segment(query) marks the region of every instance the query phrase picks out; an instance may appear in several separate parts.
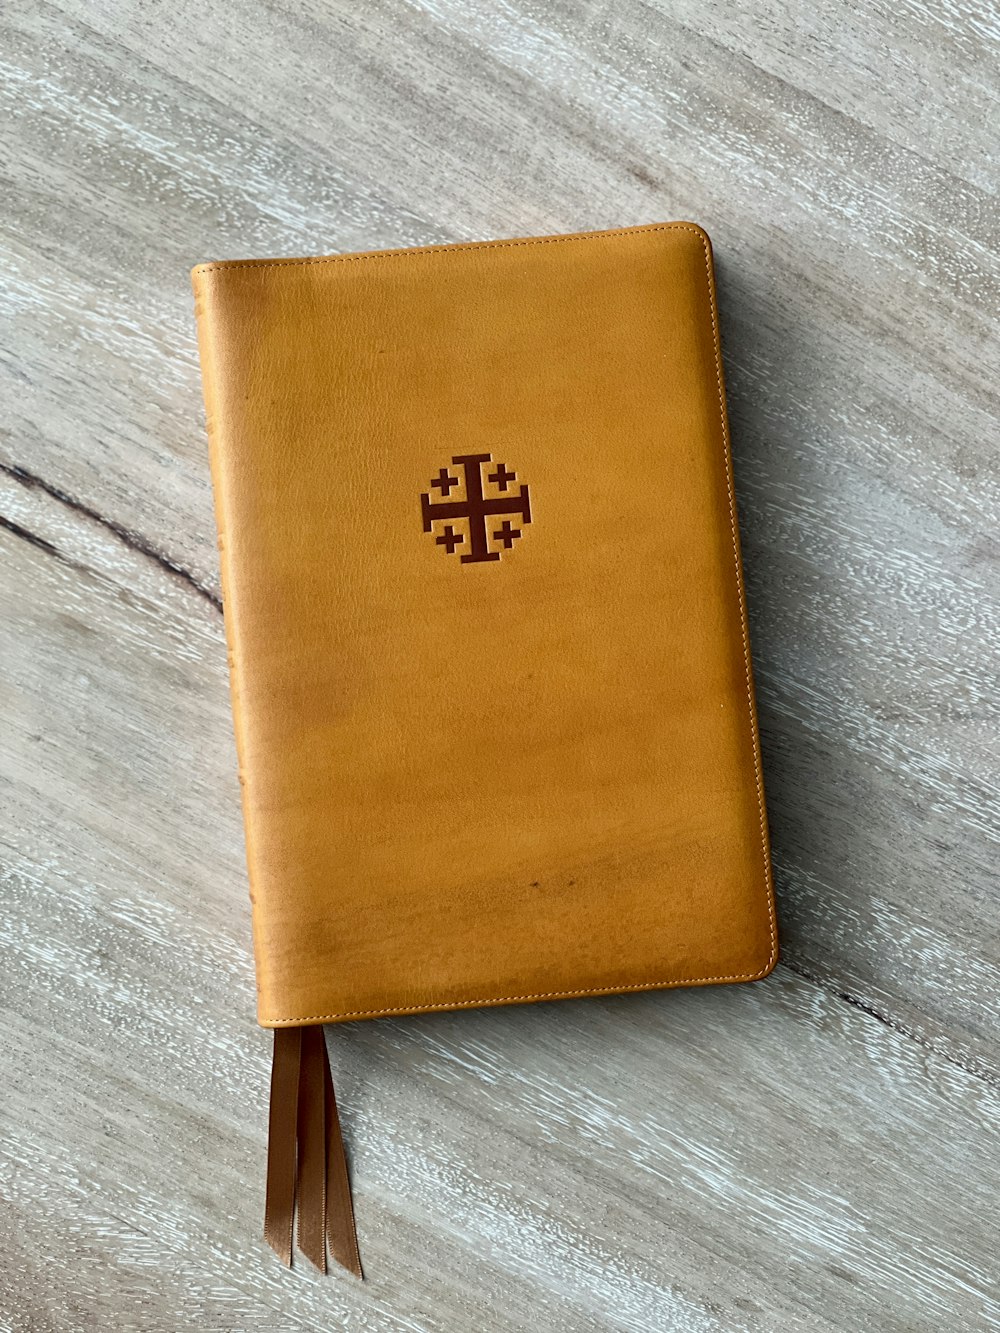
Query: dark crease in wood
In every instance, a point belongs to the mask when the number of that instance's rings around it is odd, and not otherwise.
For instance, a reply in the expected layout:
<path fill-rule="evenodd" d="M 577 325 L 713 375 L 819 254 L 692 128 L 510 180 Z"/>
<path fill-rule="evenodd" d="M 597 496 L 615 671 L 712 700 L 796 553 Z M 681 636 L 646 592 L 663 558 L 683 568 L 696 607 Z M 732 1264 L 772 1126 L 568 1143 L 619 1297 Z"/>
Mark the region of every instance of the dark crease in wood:
<path fill-rule="evenodd" d="M 131 549 L 158 564 L 165 572 L 185 582 L 200 596 L 221 613 L 222 601 L 213 591 L 201 584 L 189 570 L 158 550 L 140 534 L 114 521 L 40 477 L 19 466 L 0 463 L 0 471 L 26 487 L 39 489 L 68 508 L 107 529 Z M 55 546 L 6 521 L 5 525 L 52 554 L 63 558 Z"/>

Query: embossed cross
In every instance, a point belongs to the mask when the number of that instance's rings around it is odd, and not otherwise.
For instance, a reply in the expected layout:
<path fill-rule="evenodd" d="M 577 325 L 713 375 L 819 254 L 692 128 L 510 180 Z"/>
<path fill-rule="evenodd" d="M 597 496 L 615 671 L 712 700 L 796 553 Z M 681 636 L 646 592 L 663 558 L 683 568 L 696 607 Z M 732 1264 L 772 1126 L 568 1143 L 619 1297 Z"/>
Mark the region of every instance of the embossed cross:
<path fill-rule="evenodd" d="M 532 523 L 528 486 L 522 484 L 518 495 L 488 497 L 484 494 L 482 466 L 493 461 L 490 453 L 460 456 L 452 457 L 452 465 L 464 467 L 465 499 L 432 501 L 428 492 L 421 495 L 421 507 L 424 532 L 432 532 L 434 521 L 466 518 L 469 526 L 470 549 L 459 557 L 462 563 L 500 561 L 500 552 L 489 549 L 488 517 L 499 514 L 520 516 L 522 526 Z M 514 540 L 522 534 L 506 520 L 495 535 L 510 551 Z M 488 477 L 504 490 L 517 475 L 502 464 Z M 448 541 L 437 538 L 451 553 L 462 539 L 455 540 L 454 530 L 450 526 L 445 529 Z M 447 494 L 450 486 L 445 489 L 446 468 L 431 485 L 438 486 Z"/>

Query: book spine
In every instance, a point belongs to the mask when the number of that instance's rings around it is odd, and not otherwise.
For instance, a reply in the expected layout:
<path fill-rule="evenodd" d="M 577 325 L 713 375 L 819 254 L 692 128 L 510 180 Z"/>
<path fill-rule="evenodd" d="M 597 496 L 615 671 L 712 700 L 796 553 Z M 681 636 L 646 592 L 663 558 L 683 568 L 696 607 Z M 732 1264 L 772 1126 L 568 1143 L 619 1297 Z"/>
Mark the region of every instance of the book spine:
<path fill-rule="evenodd" d="M 250 898 L 254 919 L 256 915 L 249 781 L 247 759 L 248 739 L 241 699 L 241 664 L 232 552 L 228 536 L 228 513 L 231 499 L 227 482 L 227 462 L 232 462 L 228 452 L 222 403 L 224 375 L 217 338 L 218 316 L 214 306 L 214 289 L 211 270 L 195 269 L 192 274 L 195 312 L 217 535 L 231 702 L 241 797 Z M 259 975 L 261 961 L 256 918 L 254 924 L 255 960 Z"/>

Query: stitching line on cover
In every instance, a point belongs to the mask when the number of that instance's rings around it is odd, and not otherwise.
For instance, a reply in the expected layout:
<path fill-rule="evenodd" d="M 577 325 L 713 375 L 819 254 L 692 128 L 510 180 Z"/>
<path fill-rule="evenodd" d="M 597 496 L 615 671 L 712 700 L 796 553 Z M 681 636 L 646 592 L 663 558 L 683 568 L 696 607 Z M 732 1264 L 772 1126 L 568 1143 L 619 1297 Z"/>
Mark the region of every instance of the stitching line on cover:
<path fill-rule="evenodd" d="M 670 230 L 685 230 L 705 239 L 700 229 L 682 224 L 658 224 L 648 227 L 635 227 L 574 235 L 504 241 L 476 242 L 465 244 L 449 244 L 347 255 L 324 256 L 300 259 L 287 258 L 270 261 L 222 261 L 197 266 L 192 270 L 193 274 L 242 269 L 263 269 L 279 267 L 357 262 L 375 262 L 396 259 L 409 259 L 424 255 L 499 248 L 509 248 L 616 238 L 623 235 L 637 235 Z"/>
<path fill-rule="evenodd" d="M 601 239 L 666 231 L 686 231 L 698 236 L 702 244 L 713 339 L 723 453 L 732 540 L 736 592 L 739 605 L 750 732 L 758 806 L 765 888 L 769 921 L 771 948 L 767 963 L 757 972 L 628 984 L 594 988 L 484 998 L 277 1019 L 260 1019 L 263 1026 L 279 1026 L 466 1008 L 527 1001 L 618 994 L 707 983 L 754 980 L 767 975 L 776 960 L 777 934 L 771 875 L 767 847 L 766 824 L 759 749 L 755 733 L 751 659 L 738 543 L 736 510 L 722 376 L 719 328 L 715 304 L 709 243 L 702 229 L 684 224 L 661 224 L 584 235 L 427 248 L 367 254 L 241 264 L 219 264 L 198 267 L 194 272 L 209 272 L 217 269 L 256 268 L 402 258 L 448 251 L 514 247 Z"/>

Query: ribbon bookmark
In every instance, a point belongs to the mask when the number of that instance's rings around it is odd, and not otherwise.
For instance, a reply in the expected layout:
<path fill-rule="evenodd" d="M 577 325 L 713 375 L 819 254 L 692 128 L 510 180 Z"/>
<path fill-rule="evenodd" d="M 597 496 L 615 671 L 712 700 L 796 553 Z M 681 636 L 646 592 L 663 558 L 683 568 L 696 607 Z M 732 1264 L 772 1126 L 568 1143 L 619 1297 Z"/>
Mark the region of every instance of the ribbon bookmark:
<path fill-rule="evenodd" d="M 323 1272 L 327 1272 L 327 1246 L 334 1260 L 362 1279 L 349 1178 L 323 1026 L 275 1029 L 271 1085 L 264 1237 L 287 1267 L 292 1266 L 294 1224 L 297 1212 L 299 1250 Z"/>

